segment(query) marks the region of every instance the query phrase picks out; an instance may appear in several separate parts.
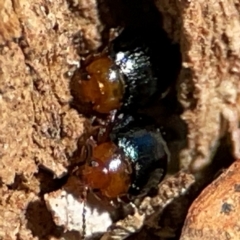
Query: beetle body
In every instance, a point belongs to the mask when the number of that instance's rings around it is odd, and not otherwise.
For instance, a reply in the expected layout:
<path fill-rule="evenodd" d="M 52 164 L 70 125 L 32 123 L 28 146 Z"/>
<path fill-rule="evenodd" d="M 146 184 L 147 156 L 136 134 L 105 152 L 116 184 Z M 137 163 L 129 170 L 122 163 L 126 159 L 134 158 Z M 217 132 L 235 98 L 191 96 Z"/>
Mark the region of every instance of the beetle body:
<path fill-rule="evenodd" d="M 166 33 L 161 30 L 159 35 L 150 31 L 144 32 L 130 28 L 122 31 L 119 36 L 110 42 L 108 49 L 102 53 L 95 56 L 89 57 L 87 61 L 83 64 L 84 74 L 80 74 L 77 70 L 73 77 L 73 82 L 77 82 L 77 84 L 73 84 L 72 91 L 75 97 L 83 103 L 89 103 L 94 111 L 103 114 L 108 114 L 113 110 L 125 109 L 125 111 L 135 111 L 140 108 L 148 106 L 155 97 L 164 94 L 176 78 L 177 74 L 171 69 L 175 69 L 180 56 L 174 57 L 173 54 L 175 48 L 168 39 Z"/>
<path fill-rule="evenodd" d="M 93 152 L 89 163 L 87 163 L 83 172 L 83 178 L 86 184 L 92 189 L 99 190 L 103 196 L 113 199 L 125 195 L 145 195 L 152 190 L 157 188 L 158 184 L 165 175 L 168 161 L 168 151 L 164 141 L 162 138 L 160 131 L 152 126 L 144 129 L 140 127 L 144 122 L 148 122 L 149 119 L 146 120 L 141 117 L 140 122 L 133 117 L 128 115 L 120 121 L 115 123 L 116 124 L 112 131 L 109 142 L 102 143 L 93 147 Z"/>

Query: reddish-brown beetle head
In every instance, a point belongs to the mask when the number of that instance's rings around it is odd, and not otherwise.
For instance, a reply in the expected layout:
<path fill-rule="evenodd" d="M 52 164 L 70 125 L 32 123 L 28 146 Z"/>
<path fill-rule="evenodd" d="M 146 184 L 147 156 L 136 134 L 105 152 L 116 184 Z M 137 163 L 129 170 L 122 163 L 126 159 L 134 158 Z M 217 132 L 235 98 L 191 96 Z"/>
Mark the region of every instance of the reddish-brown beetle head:
<path fill-rule="evenodd" d="M 83 171 L 83 179 L 85 183 L 89 188 L 93 189 L 97 189 L 105 196 L 109 198 L 115 198 L 122 195 L 127 194 L 131 181 L 131 172 L 127 161 L 126 160 L 124 155 L 114 143 L 110 142 L 100 144 L 93 149 L 92 157 L 89 163 L 87 163 Z"/>
<path fill-rule="evenodd" d="M 96 57 L 88 66 L 87 64 L 86 70 L 88 74 L 88 79 L 84 79 L 79 82 L 79 89 L 80 97 L 83 102 L 90 102 L 92 105 L 94 110 L 100 113 L 108 113 L 113 110 L 118 109 L 122 106 L 121 105 L 124 93 L 124 84 L 118 69 L 113 62 L 108 56 L 105 55 L 100 57 Z"/>

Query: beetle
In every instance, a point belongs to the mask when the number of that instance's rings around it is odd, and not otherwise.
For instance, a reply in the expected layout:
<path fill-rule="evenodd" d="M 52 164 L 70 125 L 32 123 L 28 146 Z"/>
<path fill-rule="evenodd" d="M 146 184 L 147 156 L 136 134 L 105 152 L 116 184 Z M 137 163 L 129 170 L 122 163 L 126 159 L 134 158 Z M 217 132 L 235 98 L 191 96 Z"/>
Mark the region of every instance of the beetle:
<path fill-rule="evenodd" d="M 145 125 L 150 119 L 139 115 L 135 116 L 119 114 L 112 129 L 109 140 L 100 144 L 95 144 L 92 149 L 92 155 L 85 165 L 82 175 L 83 182 L 91 189 L 94 189 L 101 193 L 102 196 L 112 199 L 126 195 L 130 196 L 144 196 L 153 190 L 157 188 L 158 184 L 166 174 L 167 165 L 169 157 L 169 152 L 159 129 L 152 125 Z"/>
<path fill-rule="evenodd" d="M 72 92 L 75 98 L 83 104 L 87 104 L 95 113 L 108 114 L 115 110 L 122 110 L 130 112 L 136 111 L 140 108 L 149 106 L 154 99 L 159 96 L 164 97 L 169 88 L 178 75 L 173 70 L 179 62 L 179 56 L 173 57 L 176 46 L 172 44 L 163 30 L 158 31 L 158 33 L 149 30 L 144 32 L 140 29 L 126 28 L 120 32 L 119 36 L 112 40 L 109 45 L 103 52 L 87 57 L 83 63 L 81 69 L 75 72 L 72 79 Z M 180 65 L 176 68 L 180 69 Z"/>

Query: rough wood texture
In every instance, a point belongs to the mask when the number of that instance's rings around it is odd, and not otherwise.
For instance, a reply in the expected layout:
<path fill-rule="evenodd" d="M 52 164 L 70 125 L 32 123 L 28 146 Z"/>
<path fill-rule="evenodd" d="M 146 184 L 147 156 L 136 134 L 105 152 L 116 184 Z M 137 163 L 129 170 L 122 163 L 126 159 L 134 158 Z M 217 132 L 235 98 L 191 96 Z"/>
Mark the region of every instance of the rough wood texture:
<path fill-rule="evenodd" d="M 37 239 L 60 239 L 60 235 L 67 239 L 74 239 L 73 235 L 64 234 L 62 229 L 55 226 L 42 198 L 43 194 L 55 188 L 54 178 L 64 174 L 69 163 L 68 159 L 72 156 L 77 147 L 77 141 L 84 131 L 84 118 L 69 106 L 72 98 L 68 84 L 72 73 L 79 65 L 79 60 L 85 52 L 97 50 L 102 45 L 102 32 L 104 25 L 100 19 L 98 3 L 105 4 L 109 1 L 85 0 L 62 0 L 56 1 L 40 0 L 5 0 L 0 2 L 0 137 L 0 239 L 6 240 Z M 188 125 L 188 146 L 181 152 L 180 159 L 182 168 L 190 168 L 197 172 L 211 161 L 222 137 L 229 134 L 234 157 L 239 157 L 240 143 L 238 124 L 240 111 L 239 85 L 240 69 L 240 1 L 220 0 L 198 1 L 156 0 L 155 4 L 163 16 L 163 26 L 174 41 L 180 43 L 183 60 L 183 65 L 179 79 L 178 92 L 184 111 L 182 117 Z M 201 227 L 204 234 L 213 234 L 212 240 L 219 236 L 217 230 L 232 227 L 233 231 L 227 230 L 222 234 L 236 240 L 240 239 L 236 229 L 238 212 L 235 202 L 239 192 L 233 190 L 233 181 L 238 181 L 236 172 L 239 171 L 239 161 L 230 168 L 234 171 L 230 171 L 218 180 L 229 192 L 215 184 L 209 186 L 214 195 L 204 199 L 200 196 L 201 203 L 194 205 L 194 218 L 186 222 L 182 238 L 187 240 L 190 233 L 193 238 Z M 202 225 L 197 223 L 197 219 L 204 220 L 203 213 L 206 208 L 210 216 L 216 217 L 214 222 L 212 217 Z M 39 166 L 49 169 L 54 175 L 39 172 Z M 101 14 L 112 15 L 116 15 L 110 8 L 105 8 Z M 125 8 L 120 8 L 116 20 L 125 14 Z M 142 7 L 148 11 L 148 1 L 143 1 Z M 205 223 L 213 232 L 205 232 Z M 130 18 L 132 11 L 127 11 L 126 17 Z M 227 213 L 221 213 L 223 203 Z M 187 232 L 188 223 L 193 230 Z M 224 200 L 221 196 L 224 190 L 226 194 Z M 108 23 L 113 27 L 116 23 Z"/>
<path fill-rule="evenodd" d="M 66 167 L 69 163 L 68 159 L 76 149 L 77 140 L 84 130 L 83 125 L 84 119 L 74 110 L 69 105 L 71 98 L 68 74 L 71 74 L 71 69 L 79 64 L 76 44 L 87 45 L 89 50 L 97 48 L 100 44 L 100 25 L 95 1 L 83 1 L 75 2 L 72 7 L 65 1 L 6 0 L 0 2 L 0 113 L 1 117 L 0 130 L 0 172 L 1 192 L 0 209 L 1 213 L 0 220 L 0 239 L 34 239 L 41 239 L 50 234 L 54 235 L 54 227 L 50 215 L 39 197 L 39 193 L 47 183 L 47 179 L 53 180 L 53 176 L 48 176 L 48 178 L 38 179 L 34 174 L 38 172 L 38 167 L 43 166 L 53 172 L 55 176 L 60 176 L 66 172 Z M 75 42 L 75 38 L 82 41 Z"/>
<path fill-rule="evenodd" d="M 187 169 L 190 165 L 193 171 L 198 171 L 210 163 L 218 146 L 221 137 L 229 133 L 232 143 L 233 153 L 237 159 L 240 155 L 240 147 L 238 121 L 239 123 L 240 80 L 240 47 L 239 43 L 240 29 L 239 13 L 240 15 L 239 1 L 217 1 L 213 0 L 209 1 L 179 1 L 172 0 L 168 1 L 156 1 L 156 5 L 163 14 L 164 27 L 169 34 L 175 41 L 180 42 L 183 59 L 183 67 L 181 73 L 179 85 L 179 99 L 186 110 L 182 116 L 188 125 L 189 132 L 188 137 L 188 147 L 181 152 L 181 166 Z"/>
<path fill-rule="evenodd" d="M 240 160 L 238 160 L 225 172 L 216 180 L 209 186 L 205 189 L 203 191 L 190 208 L 184 225 L 182 233 L 181 240 L 219 239 L 219 240 L 228 239 L 240 239 L 240 221 L 239 217 L 240 205 L 240 177 L 239 173 L 240 169 Z"/>

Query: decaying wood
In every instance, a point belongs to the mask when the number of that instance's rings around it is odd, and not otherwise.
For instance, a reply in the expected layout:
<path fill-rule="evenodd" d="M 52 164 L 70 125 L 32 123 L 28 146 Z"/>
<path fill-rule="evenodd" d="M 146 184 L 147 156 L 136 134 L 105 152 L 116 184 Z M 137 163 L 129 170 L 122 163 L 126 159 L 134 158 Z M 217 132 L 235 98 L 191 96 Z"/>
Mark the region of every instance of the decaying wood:
<path fill-rule="evenodd" d="M 181 240 L 189 240 L 212 239 L 240 239 L 240 231 L 239 233 L 240 222 L 238 212 L 239 214 L 240 204 L 239 200 L 240 198 L 240 177 L 239 173 L 240 167 L 240 160 L 237 160 L 234 164 L 207 188 L 203 190 L 203 191 L 200 195 L 194 202 L 190 208 L 183 228 Z"/>
<path fill-rule="evenodd" d="M 60 1 L 36 0 L 6 0 L 0 2 L 0 120 L 0 239 L 59 239 L 60 235 L 69 240 L 73 235 L 64 234 L 62 228 L 56 228 L 42 198 L 43 195 L 54 182 L 54 178 L 62 176 L 66 173 L 69 160 L 77 149 L 77 141 L 84 131 L 84 118 L 70 105 L 72 98 L 69 87 L 69 83 L 72 73 L 79 65 L 79 61 L 86 52 L 96 50 L 102 45 L 102 32 L 105 26 L 99 13 L 99 5 L 109 1 L 86 0 Z M 163 27 L 175 42 L 180 43 L 183 62 L 178 84 L 178 97 L 184 109 L 182 116 L 188 127 L 187 146 L 181 152 L 179 157 L 181 168 L 198 171 L 211 162 L 223 136 L 229 135 L 232 153 L 235 158 L 240 158 L 239 118 L 240 110 L 240 43 L 240 0 L 228 1 L 215 0 L 203 1 L 155 0 L 155 5 L 163 17 Z M 210 232 L 203 229 L 211 229 L 212 238 L 224 239 L 229 238 L 239 240 L 239 234 L 231 232 L 230 228 L 237 229 L 239 223 L 236 200 L 238 196 L 237 185 L 237 168 L 239 172 L 239 162 L 235 162 L 226 173 L 204 191 L 191 208 L 185 224 L 181 239 L 197 239 L 201 230 L 203 234 L 201 239 L 208 239 Z M 48 169 L 53 175 L 44 176 L 39 169 Z M 228 229 L 220 237 L 218 230 L 225 228 L 225 222 Z M 114 15 L 110 8 L 100 14 Z M 203 221 L 207 217 L 210 221 Z M 207 215 L 202 214 L 206 211 Z"/>
<path fill-rule="evenodd" d="M 194 171 L 198 171 L 211 162 L 220 140 L 224 135 L 229 134 L 232 142 L 233 154 L 237 159 L 240 155 L 240 147 L 238 121 L 239 123 L 240 80 L 240 47 L 239 43 L 240 29 L 239 13 L 240 15 L 239 1 L 188 1 L 157 1 L 157 5 L 164 17 L 164 27 L 176 42 L 180 42 L 183 60 L 183 64 L 179 84 L 179 98 L 185 110 L 182 117 L 186 122 L 189 130 L 188 137 L 188 147 L 181 152 L 181 165 L 185 168 L 191 167 Z"/>

